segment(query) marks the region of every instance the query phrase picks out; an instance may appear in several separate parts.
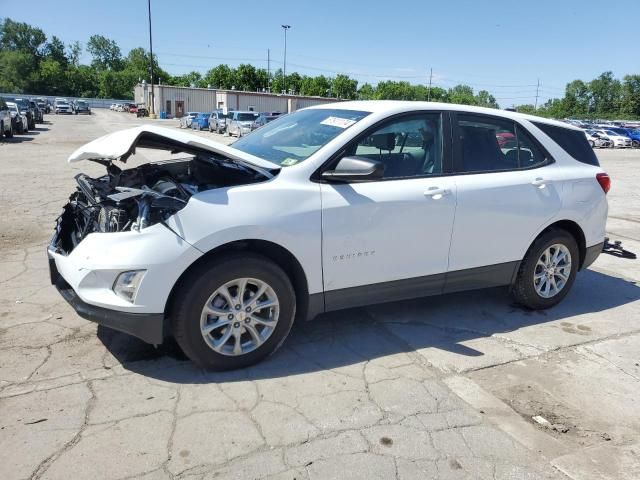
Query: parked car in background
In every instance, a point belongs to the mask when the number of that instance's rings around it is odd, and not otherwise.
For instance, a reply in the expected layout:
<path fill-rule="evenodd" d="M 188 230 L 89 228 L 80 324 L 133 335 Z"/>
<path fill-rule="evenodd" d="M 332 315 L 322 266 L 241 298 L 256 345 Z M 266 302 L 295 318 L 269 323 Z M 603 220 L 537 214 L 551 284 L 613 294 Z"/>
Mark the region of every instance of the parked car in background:
<path fill-rule="evenodd" d="M 73 114 L 73 109 L 71 103 L 65 98 L 56 98 L 54 102 L 54 112 L 57 116 L 57 114 Z"/>
<path fill-rule="evenodd" d="M 10 101 L 16 103 L 21 113 L 23 113 L 27 118 L 27 122 L 29 130 L 35 129 L 36 125 L 36 113 L 29 100 L 25 98 L 19 97 L 7 97 L 4 101 Z"/>
<path fill-rule="evenodd" d="M 91 110 L 88 102 L 84 100 L 79 100 L 75 102 L 75 114 L 87 114 L 91 115 Z"/>
<path fill-rule="evenodd" d="M 193 118 L 194 118 L 201 112 L 187 112 L 184 116 L 179 119 L 179 127 L 182 128 L 190 128 Z"/>
<path fill-rule="evenodd" d="M 198 115 L 193 118 L 191 124 L 191 128 L 194 130 L 201 130 L 209 128 L 209 118 L 210 114 L 206 113 L 198 113 Z"/>
<path fill-rule="evenodd" d="M 28 121 L 26 115 L 19 110 L 18 105 L 14 102 L 7 102 L 7 105 L 10 111 L 13 128 L 13 132 L 17 134 L 22 134 L 28 132 Z"/>
<path fill-rule="evenodd" d="M 49 101 L 46 99 L 42 97 L 36 97 L 35 100 L 38 106 L 45 114 L 49 114 L 51 110 L 51 106 Z"/>
<path fill-rule="evenodd" d="M 242 368 L 260 361 L 283 344 L 294 322 L 329 311 L 478 288 L 507 287 L 518 304 L 537 311 L 555 306 L 567 296 L 578 274 L 594 262 L 604 247 L 609 180 L 581 130 L 557 121 L 511 112 L 462 105 L 388 101 L 384 102 L 342 102 L 303 109 L 279 118 L 228 147 L 204 137 L 148 125 L 109 134 L 75 150 L 67 161 L 127 161 L 132 152 L 147 148 L 183 153 L 183 159 L 146 164 L 120 175 L 120 169 L 109 168 L 105 176 L 77 175 L 78 186 L 59 219 L 48 250 L 51 280 L 70 304 L 84 317 L 139 337 L 153 345 L 172 334 L 187 356 L 202 367 L 217 369 Z M 512 148 L 501 149 L 496 138 L 497 130 L 512 132 L 519 140 Z"/>
<path fill-rule="evenodd" d="M 115 111 L 120 112 L 125 112 L 125 105 L 123 104 L 117 104 Z"/>
<path fill-rule="evenodd" d="M 114 104 L 111 104 L 109 108 L 111 109 L 109 110 L 115 110 L 117 105 L 118 104 L 112 103 Z"/>
<path fill-rule="evenodd" d="M 257 116 L 256 112 L 248 111 L 234 111 L 227 119 L 227 133 L 232 136 L 235 135 L 239 137 L 247 134 L 252 131 L 252 125 Z"/>
<path fill-rule="evenodd" d="M 4 136 L 8 138 L 14 137 L 13 136 L 14 129 L 13 131 L 11 112 L 4 98 L 0 97 L 0 139 Z"/>
<path fill-rule="evenodd" d="M 611 141 L 592 130 L 585 130 L 585 135 L 589 143 L 592 148 L 607 148 L 611 146 Z"/>
<path fill-rule="evenodd" d="M 128 110 L 126 110 L 130 113 L 137 113 L 137 104 L 128 104 Z"/>
<path fill-rule="evenodd" d="M 612 127 L 608 129 L 622 136 L 629 137 L 632 141 L 632 147 L 636 148 L 640 147 L 640 131 L 622 127 Z"/>
<path fill-rule="evenodd" d="M 136 113 L 136 117 L 146 117 L 150 114 L 149 113 L 145 105 L 146 104 L 138 104 L 137 106 Z"/>
<path fill-rule="evenodd" d="M 251 131 L 259 128 L 274 120 L 283 114 L 280 112 L 261 112 L 254 121 L 251 126 Z"/>
<path fill-rule="evenodd" d="M 35 122 L 38 123 L 43 123 L 44 121 L 44 111 L 40 109 L 36 102 L 32 100 L 29 100 L 29 104 L 31 109 L 34 113 Z"/>
<path fill-rule="evenodd" d="M 209 120 L 209 131 L 211 132 L 215 131 L 216 133 L 221 134 L 225 131 L 226 127 L 227 115 L 221 110 L 216 110 L 211 113 Z"/>
<path fill-rule="evenodd" d="M 620 134 L 612 130 L 608 129 L 599 129 L 595 131 L 601 136 L 603 136 L 608 139 L 611 143 L 610 148 L 632 148 L 632 140 L 628 136 Z"/>

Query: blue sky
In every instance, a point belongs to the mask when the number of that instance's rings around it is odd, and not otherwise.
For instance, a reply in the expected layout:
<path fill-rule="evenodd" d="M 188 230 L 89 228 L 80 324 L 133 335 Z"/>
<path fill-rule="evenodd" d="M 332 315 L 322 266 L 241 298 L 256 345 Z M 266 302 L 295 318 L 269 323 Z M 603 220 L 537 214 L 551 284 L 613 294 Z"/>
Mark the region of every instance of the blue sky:
<path fill-rule="evenodd" d="M 376 83 L 386 78 L 428 83 L 429 68 L 434 68 L 433 84 L 446 88 L 461 83 L 488 90 L 504 105 L 533 103 L 538 77 L 541 83 L 540 100 L 562 95 L 565 83 L 576 78 L 589 80 L 609 69 L 618 77 L 630 73 L 640 73 L 640 58 L 637 53 L 639 4 L 637 0 L 619 0 L 613 4 L 590 0 L 508 0 L 451 0 L 444 2 L 405 0 L 396 2 L 364 1 L 232 1 L 152 0 L 154 50 L 163 68 L 173 74 L 196 70 L 203 72 L 220 62 L 234 65 L 245 62 L 266 68 L 267 49 L 271 49 L 272 69 L 282 66 L 283 34 L 281 23 L 290 24 L 287 49 L 287 70 L 310 74 L 347 73 L 362 82 Z M 147 0 L 31 0 L 27 8 L 23 2 L 0 0 L 0 15 L 39 26 L 50 36 L 56 34 L 66 43 L 77 40 L 84 44 L 92 34 L 99 33 L 117 41 L 124 54 L 136 46 L 148 47 Z"/>

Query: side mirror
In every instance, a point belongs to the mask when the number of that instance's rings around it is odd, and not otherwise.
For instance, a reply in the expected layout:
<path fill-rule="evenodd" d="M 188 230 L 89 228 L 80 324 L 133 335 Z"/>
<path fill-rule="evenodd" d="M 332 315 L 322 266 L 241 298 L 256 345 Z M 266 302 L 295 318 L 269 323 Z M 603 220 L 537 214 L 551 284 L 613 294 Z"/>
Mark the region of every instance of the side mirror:
<path fill-rule="evenodd" d="M 329 170 L 322 173 L 322 178 L 329 181 L 340 182 L 348 182 L 371 181 L 382 178 L 384 173 L 384 163 L 363 157 L 351 156 L 341 158 L 334 170 Z"/>

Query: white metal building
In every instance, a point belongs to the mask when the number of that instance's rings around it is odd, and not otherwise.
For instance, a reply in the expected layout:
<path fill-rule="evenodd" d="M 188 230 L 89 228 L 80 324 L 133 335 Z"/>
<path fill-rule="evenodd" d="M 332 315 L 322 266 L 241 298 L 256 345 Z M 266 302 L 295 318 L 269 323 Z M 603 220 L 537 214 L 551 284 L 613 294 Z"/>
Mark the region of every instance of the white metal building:
<path fill-rule="evenodd" d="M 299 109 L 315 105 L 332 103 L 340 100 L 328 98 L 231 90 L 221 90 L 202 88 L 181 87 L 162 85 L 154 85 L 154 109 L 156 113 L 164 112 L 168 118 L 182 116 L 187 112 L 193 111 L 200 112 L 210 112 L 216 109 L 229 110 L 247 110 L 259 112 L 276 111 L 289 113 Z M 146 83 L 140 83 L 135 86 L 134 93 L 134 102 L 149 105 L 150 85 Z"/>

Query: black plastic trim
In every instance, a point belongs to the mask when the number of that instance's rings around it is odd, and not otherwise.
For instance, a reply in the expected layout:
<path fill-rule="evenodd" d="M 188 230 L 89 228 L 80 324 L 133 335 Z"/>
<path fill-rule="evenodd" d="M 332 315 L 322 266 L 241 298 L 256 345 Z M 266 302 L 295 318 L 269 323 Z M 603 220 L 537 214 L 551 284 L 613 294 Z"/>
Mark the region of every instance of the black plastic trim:
<path fill-rule="evenodd" d="M 79 316 L 109 328 L 131 335 L 151 344 L 157 345 L 162 344 L 165 336 L 165 317 L 164 313 L 132 313 L 113 310 L 88 304 L 84 302 L 58 272 L 54 259 L 49 255 L 49 266 L 51 282 L 62 296 L 74 309 Z"/>
<path fill-rule="evenodd" d="M 147 343 L 157 345 L 162 343 L 164 338 L 164 314 L 144 313 L 132 313 L 117 311 L 91 305 L 81 300 L 75 291 L 60 276 L 55 286 L 61 295 L 74 309 L 79 316 L 86 319 L 112 329 L 131 335 L 140 339 Z"/>
<path fill-rule="evenodd" d="M 446 273 L 432 275 L 373 284 L 334 290 L 325 291 L 325 303 L 326 311 L 330 311 L 363 306 L 380 303 L 384 303 L 426 296 L 442 294 Z"/>
<path fill-rule="evenodd" d="M 602 251 L 604 246 L 604 242 L 586 248 L 585 257 L 579 270 L 587 269 L 591 264 L 593 264 L 598 257 Z"/>
<path fill-rule="evenodd" d="M 477 289 L 489 288 L 508 285 L 512 283 L 516 272 L 520 265 L 519 261 L 498 264 L 448 272 L 446 278 L 444 289 L 444 293 L 449 293 Z"/>
<path fill-rule="evenodd" d="M 477 289 L 511 285 L 521 261 L 514 261 L 504 263 L 413 278 L 327 291 L 324 295 L 326 312 L 330 311 L 409 299 Z"/>

